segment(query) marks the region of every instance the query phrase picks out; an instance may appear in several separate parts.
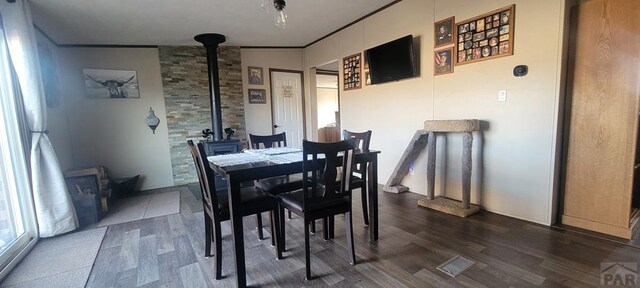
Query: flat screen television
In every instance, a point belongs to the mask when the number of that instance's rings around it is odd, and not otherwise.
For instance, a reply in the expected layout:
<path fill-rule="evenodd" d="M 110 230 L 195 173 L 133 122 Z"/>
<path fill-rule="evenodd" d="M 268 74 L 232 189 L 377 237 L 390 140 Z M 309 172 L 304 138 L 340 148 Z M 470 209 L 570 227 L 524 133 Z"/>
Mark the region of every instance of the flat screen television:
<path fill-rule="evenodd" d="M 406 36 L 370 49 L 366 50 L 366 56 L 368 61 L 371 84 L 376 84 L 399 80 L 416 76 L 415 75 L 413 45 L 413 38 L 411 34 Z"/>

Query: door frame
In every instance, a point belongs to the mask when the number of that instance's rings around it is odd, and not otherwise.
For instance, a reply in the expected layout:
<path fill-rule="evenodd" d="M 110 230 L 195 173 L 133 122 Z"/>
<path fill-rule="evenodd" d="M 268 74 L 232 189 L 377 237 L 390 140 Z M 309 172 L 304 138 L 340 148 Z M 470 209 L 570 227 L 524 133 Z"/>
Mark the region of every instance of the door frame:
<path fill-rule="evenodd" d="M 304 76 L 304 72 L 300 70 L 296 70 L 275 68 L 269 68 L 269 84 L 270 90 L 269 95 L 270 99 L 271 123 L 272 134 L 275 134 L 274 122 L 273 93 L 273 87 L 272 76 L 273 72 L 279 72 L 300 74 L 301 80 L 301 96 L 303 128 L 303 136 L 302 140 L 306 140 L 307 138 L 306 116 L 305 93 L 304 80 L 305 80 Z"/>
<path fill-rule="evenodd" d="M 566 23 L 565 49 L 563 50 L 564 60 L 562 64 L 564 67 L 562 76 L 564 81 L 561 91 L 562 102 L 558 108 L 561 115 L 558 119 L 559 123 L 558 128 L 562 130 L 557 133 L 558 137 L 557 150 L 558 155 L 556 159 L 559 170 L 557 189 L 556 212 L 552 217 L 555 217 L 555 221 L 551 220 L 551 225 L 557 227 L 562 227 L 562 217 L 564 212 L 565 198 L 565 183 L 567 176 L 567 158 L 569 147 L 569 142 L 571 117 L 571 109 L 573 85 L 572 86 L 573 74 L 573 67 L 575 63 L 574 55 L 576 36 L 572 34 L 577 32 L 573 22 L 577 14 L 577 10 L 578 4 L 569 6 L 564 8 L 569 10 L 565 11 Z"/>

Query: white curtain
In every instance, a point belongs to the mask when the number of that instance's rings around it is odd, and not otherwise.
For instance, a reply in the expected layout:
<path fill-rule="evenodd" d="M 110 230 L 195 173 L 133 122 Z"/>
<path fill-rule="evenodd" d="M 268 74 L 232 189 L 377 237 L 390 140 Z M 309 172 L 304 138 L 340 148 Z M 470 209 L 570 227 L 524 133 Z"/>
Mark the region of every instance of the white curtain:
<path fill-rule="evenodd" d="M 45 132 L 47 128 L 47 120 L 45 100 L 37 55 L 37 45 L 28 0 L 18 0 L 13 3 L 9 3 L 5 0 L 0 0 L 0 10 L 7 44 L 11 60 L 19 82 L 24 104 L 27 121 L 32 134 L 30 160 L 33 195 L 40 237 L 49 237 L 71 231 L 78 227 L 78 223 L 73 205 L 64 180 L 55 151 L 48 137 Z"/>

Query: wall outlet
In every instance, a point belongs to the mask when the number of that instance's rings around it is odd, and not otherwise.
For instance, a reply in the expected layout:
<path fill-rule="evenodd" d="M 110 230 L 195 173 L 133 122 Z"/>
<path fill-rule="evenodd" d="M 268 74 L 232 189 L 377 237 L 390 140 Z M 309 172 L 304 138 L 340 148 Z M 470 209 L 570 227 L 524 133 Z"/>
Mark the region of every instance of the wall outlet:
<path fill-rule="evenodd" d="M 414 176 L 415 174 L 414 163 L 410 163 L 409 168 L 409 172 L 411 176 Z"/>
<path fill-rule="evenodd" d="M 500 90 L 498 93 L 498 101 L 501 102 L 506 102 L 507 100 L 507 91 L 505 90 Z"/>

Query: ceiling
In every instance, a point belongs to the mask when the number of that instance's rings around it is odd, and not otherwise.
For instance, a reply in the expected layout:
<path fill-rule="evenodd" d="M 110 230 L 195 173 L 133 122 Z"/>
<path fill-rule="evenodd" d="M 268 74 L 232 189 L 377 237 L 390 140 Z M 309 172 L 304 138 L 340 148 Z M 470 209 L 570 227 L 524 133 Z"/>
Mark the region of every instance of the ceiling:
<path fill-rule="evenodd" d="M 285 30 L 276 26 L 273 12 L 269 13 L 261 7 L 262 0 L 130 0 L 89 1 L 85 0 L 31 0 L 31 7 L 34 23 L 58 44 L 146 45 L 197 45 L 192 36 L 202 33 L 218 33 L 228 36 L 225 45 L 242 46 L 304 46 L 394 1 L 388 0 L 287 0 L 286 12 L 288 16 Z"/>

